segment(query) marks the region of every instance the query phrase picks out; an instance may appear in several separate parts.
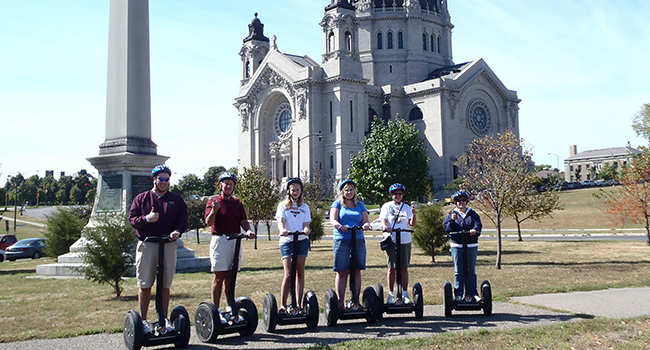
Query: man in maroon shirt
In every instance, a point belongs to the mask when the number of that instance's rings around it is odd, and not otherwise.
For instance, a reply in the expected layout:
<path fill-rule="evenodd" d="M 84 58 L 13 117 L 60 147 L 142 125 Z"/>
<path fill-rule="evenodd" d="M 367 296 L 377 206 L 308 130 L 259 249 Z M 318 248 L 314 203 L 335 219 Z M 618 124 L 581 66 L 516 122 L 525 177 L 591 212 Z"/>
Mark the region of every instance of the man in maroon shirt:
<path fill-rule="evenodd" d="M 136 230 L 136 235 L 139 241 L 136 250 L 136 275 L 139 288 L 138 299 L 140 311 L 142 317 L 144 332 L 148 333 L 152 332 L 151 324 L 147 320 L 148 309 L 151 297 L 151 290 L 156 274 L 158 262 L 158 242 L 144 242 L 145 237 L 169 235 L 171 241 L 176 241 L 187 228 L 188 224 L 187 206 L 182 197 L 177 194 L 168 191 L 171 171 L 166 165 L 158 165 L 152 170 L 153 186 L 152 190 L 141 193 L 135 197 L 129 211 L 129 221 Z M 162 301 L 163 312 L 165 316 L 165 325 L 160 325 L 160 331 L 164 334 L 173 329 L 171 322 L 167 319 L 170 296 L 170 289 L 176 268 L 177 250 L 177 244 L 165 244 L 165 253 Z"/>
<path fill-rule="evenodd" d="M 205 220 L 207 224 L 211 226 L 212 238 L 210 246 L 210 251 L 211 269 L 214 273 L 214 277 L 211 289 L 213 303 L 219 308 L 222 290 L 225 287 L 228 291 L 236 240 L 227 240 L 227 236 L 236 235 L 240 233 L 242 228 L 247 231 L 248 238 L 255 238 L 256 235 L 250 230 L 250 226 L 243 205 L 240 200 L 232 195 L 234 191 L 234 187 L 237 181 L 236 175 L 229 172 L 224 172 L 219 176 L 220 194 L 208 200 L 205 213 Z M 226 320 L 221 315 L 221 321 L 223 324 Z M 241 251 L 240 249 L 239 262 L 241 262 Z"/>

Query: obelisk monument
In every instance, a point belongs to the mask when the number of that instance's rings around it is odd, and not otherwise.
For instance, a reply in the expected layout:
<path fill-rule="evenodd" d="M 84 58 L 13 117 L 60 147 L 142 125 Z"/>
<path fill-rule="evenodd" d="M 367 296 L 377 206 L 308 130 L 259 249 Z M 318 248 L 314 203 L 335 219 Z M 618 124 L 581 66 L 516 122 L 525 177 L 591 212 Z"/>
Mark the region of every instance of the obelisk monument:
<path fill-rule="evenodd" d="M 99 156 L 86 158 L 99 172 L 98 189 L 91 216 L 88 226 L 95 226 L 98 215 L 109 213 L 123 215 L 127 212 L 133 199 L 136 195 L 153 187 L 151 172 L 154 166 L 164 163 L 169 157 L 158 155 L 156 145 L 151 139 L 150 55 L 149 50 L 149 8 L 148 0 L 111 0 L 110 5 L 105 140 L 99 147 Z M 36 274 L 54 276 L 77 275 L 75 268 L 84 262 L 81 255 L 87 243 L 83 236 L 72 245 L 69 253 L 59 256 L 57 263 L 37 266 Z M 194 251 L 183 247 L 183 241 L 178 239 L 177 270 L 194 270 L 209 267 L 209 257 L 194 258 Z"/>

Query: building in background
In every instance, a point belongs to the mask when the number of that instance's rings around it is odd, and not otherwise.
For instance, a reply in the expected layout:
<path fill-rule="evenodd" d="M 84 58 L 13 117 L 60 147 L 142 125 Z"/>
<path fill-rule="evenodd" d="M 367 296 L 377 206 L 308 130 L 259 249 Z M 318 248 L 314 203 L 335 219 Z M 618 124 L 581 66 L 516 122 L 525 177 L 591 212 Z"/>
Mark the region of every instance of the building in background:
<path fill-rule="evenodd" d="M 578 153 L 576 145 L 570 145 L 570 157 L 564 160 L 565 174 L 565 181 L 570 182 L 595 181 L 598 173 L 603 167 L 603 165 L 608 164 L 616 168 L 619 168 L 627 164 L 631 155 L 640 153 L 636 148 L 629 147 L 619 147 L 593 150 L 589 150 Z"/>

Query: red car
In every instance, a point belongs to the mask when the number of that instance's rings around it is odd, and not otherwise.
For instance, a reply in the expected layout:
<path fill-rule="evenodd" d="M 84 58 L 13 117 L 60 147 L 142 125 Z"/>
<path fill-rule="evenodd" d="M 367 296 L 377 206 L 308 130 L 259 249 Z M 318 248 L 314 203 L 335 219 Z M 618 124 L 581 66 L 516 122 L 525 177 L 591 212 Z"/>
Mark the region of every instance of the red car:
<path fill-rule="evenodd" d="M 0 235 L 0 249 L 4 251 L 6 250 L 6 248 L 12 245 L 17 242 L 17 240 L 16 235 L 12 235 L 6 234 L 4 235 Z"/>

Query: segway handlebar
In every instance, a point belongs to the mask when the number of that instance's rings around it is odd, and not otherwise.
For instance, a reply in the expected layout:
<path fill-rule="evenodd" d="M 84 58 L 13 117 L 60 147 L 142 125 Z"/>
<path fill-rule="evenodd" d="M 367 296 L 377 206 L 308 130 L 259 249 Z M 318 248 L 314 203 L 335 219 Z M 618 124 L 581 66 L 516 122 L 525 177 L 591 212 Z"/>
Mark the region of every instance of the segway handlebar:
<path fill-rule="evenodd" d="M 157 243 L 160 242 L 164 242 L 166 243 L 171 241 L 170 236 L 168 235 L 165 235 L 161 236 L 151 236 L 145 237 L 144 241 L 147 242 Z"/>
<path fill-rule="evenodd" d="M 470 233 L 470 231 L 468 230 L 462 230 L 464 231 L 460 231 L 448 232 L 448 236 L 451 237 L 453 235 L 462 235 L 460 234 L 469 235 Z"/>
<path fill-rule="evenodd" d="M 386 229 L 385 229 L 381 232 L 398 232 L 396 231 L 404 232 L 408 232 L 412 233 L 415 232 L 415 231 L 411 229 L 406 229 L 396 228 L 391 231 L 389 231 Z"/>
<path fill-rule="evenodd" d="M 239 239 L 248 238 L 247 234 L 243 233 L 240 233 L 236 235 L 227 236 L 227 240 Z"/>
<path fill-rule="evenodd" d="M 362 226 L 355 225 L 353 226 L 345 226 L 349 229 L 347 230 L 359 230 L 363 231 L 364 230 Z"/>
<path fill-rule="evenodd" d="M 300 235 L 304 235 L 304 232 L 302 231 L 292 231 L 294 232 L 289 232 L 288 235 L 293 236 L 296 238 Z"/>

